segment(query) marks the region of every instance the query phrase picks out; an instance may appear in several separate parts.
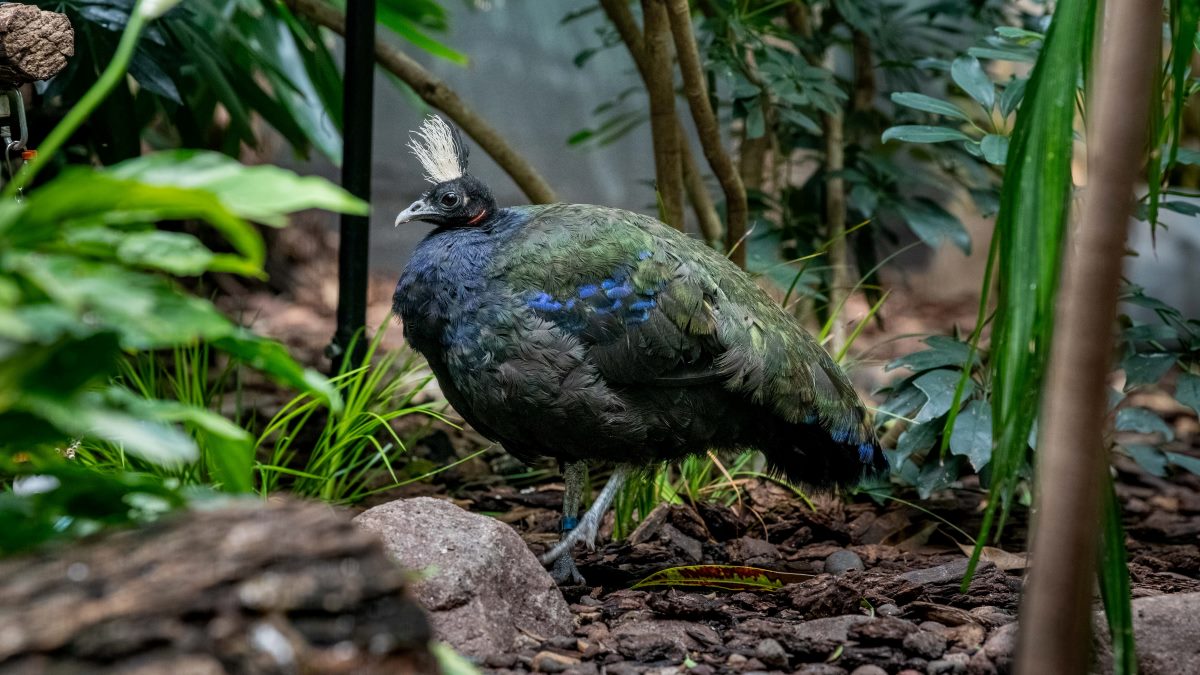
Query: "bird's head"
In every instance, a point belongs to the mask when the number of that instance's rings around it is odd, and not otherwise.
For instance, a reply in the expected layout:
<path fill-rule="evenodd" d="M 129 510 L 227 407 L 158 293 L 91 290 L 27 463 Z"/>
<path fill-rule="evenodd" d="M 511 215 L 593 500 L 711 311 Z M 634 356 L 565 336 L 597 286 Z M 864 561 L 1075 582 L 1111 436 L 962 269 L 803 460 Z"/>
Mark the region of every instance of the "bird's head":
<path fill-rule="evenodd" d="M 396 225 L 413 221 L 424 221 L 443 227 L 474 227 L 483 224 L 496 210 L 496 205 L 489 189 L 483 182 L 467 173 L 468 150 L 459 132 L 436 115 L 430 115 L 410 140 L 409 147 L 425 169 L 425 179 L 434 186 L 396 217 Z"/>

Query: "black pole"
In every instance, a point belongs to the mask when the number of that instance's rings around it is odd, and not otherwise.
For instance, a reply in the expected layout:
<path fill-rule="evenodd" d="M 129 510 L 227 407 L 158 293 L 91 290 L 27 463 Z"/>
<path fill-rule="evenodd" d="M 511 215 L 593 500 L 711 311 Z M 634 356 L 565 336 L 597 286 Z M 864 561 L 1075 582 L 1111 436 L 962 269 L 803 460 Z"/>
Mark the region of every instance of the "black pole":
<path fill-rule="evenodd" d="M 345 62 L 343 81 L 343 133 L 342 186 L 356 197 L 369 201 L 371 177 L 375 22 L 376 0 L 349 0 L 346 5 Z M 365 327 L 366 316 L 369 228 L 369 217 L 343 214 L 340 223 L 339 270 L 339 291 L 336 332 L 329 350 L 335 373 L 339 370 L 351 340 L 357 332 Z M 355 351 L 362 354 L 365 330 Z M 358 361 L 355 355 L 351 355 L 352 362 Z"/>

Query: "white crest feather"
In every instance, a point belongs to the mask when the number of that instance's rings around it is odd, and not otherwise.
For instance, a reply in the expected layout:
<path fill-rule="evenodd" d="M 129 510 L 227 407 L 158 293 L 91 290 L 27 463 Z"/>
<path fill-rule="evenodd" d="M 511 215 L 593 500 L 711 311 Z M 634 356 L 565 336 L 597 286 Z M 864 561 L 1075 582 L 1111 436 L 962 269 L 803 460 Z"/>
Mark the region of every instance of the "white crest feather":
<path fill-rule="evenodd" d="M 421 164 L 425 172 L 425 180 L 435 184 L 456 179 L 464 175 L 466 167 L 465 154 L 453 129 L 439 116 L 429 115 L 411 138 L 408 146 Z"/>

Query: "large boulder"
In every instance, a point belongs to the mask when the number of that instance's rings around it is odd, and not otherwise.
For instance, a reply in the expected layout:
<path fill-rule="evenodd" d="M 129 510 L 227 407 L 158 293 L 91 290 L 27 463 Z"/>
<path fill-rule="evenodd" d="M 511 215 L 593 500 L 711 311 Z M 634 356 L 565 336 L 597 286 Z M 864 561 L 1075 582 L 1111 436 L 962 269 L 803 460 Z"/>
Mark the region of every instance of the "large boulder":
<path fill-rule="evenodd" d="M 492 518 L 470 513 L 447 501 L 422 497 L 395 501 L 369 509 L 354 519 L 358 525 L 381 536 L 388 553 L 403 567 L 419 572 L 422 577 L 412 585 L 418 601 L 429 613 L 435 636 L 467 655 L 480 658 L 512 650 L 524 634 L 544 638 L 569 633 L 573 626 L 570 610 L 556 584 L 513 528 Z"/>
<path fill-rule="evenodd" d="M 1183 593 L 1137 598 L 1132 601 L 1134 627 L 1140 674 L 1145 675 L 1172 675 L 1200 673 L 1200 593 Z M 1112 673 L 1111 652 L 1106 622 L 1101 612 L 1095 616 L 1098 667 L 1101 673 Z"/>
<path fill-rule="evenodd" d="M 437 668 L 427 648 L 431 630 L 419 606 L 405 592 L 405 573 L 388 558 L 376 537 L 352 525 L 348 516 L 320 503 L 246 501 L 224 508 L 178 514 L 142 528 L 106 533 L 82 542 L 0 561 L 0 675 L 115 675 L 257 673 L 263 675 L 298 673 L 406 674 L 431 672 Z"/>

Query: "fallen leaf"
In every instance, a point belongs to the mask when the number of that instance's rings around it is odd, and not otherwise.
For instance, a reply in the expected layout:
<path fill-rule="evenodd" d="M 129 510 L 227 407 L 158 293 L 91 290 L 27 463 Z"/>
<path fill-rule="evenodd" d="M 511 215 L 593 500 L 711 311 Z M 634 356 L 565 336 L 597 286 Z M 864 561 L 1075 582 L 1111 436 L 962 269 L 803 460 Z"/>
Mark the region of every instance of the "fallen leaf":
<path fill-rule="evenodd" d="M 980 559 L 995 564 L 1001 571 L 1007 571 L 1025 569 L 1028 565 L 1027 553 L 1013 553 L 994 547 L 986 546 L 982 548 Z M 972 555 L 973 547 L 969 545 L 959 544 L 959 548 L 968 556 Z"/>
<path fill-rule="evenodd" d="M 736 591 L 751 590 L 777 590 L 786 584 L 799 582 L 813 577 L 815 575 L 783 572 L 745 566 L 721 565 L 696 565 L 668 568 L 654 573 L 634 584 L 633 588 L 658 587 L 678 587 L 683 586 L 711 588 Z"/>

